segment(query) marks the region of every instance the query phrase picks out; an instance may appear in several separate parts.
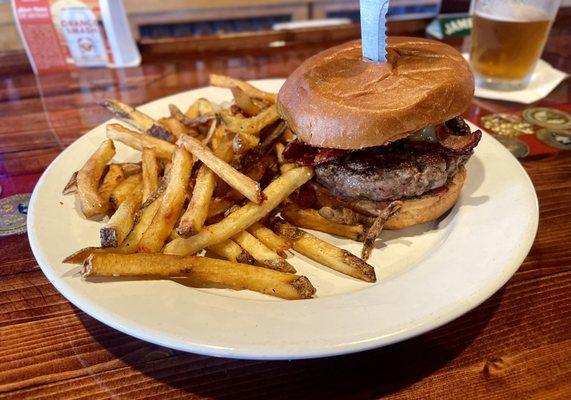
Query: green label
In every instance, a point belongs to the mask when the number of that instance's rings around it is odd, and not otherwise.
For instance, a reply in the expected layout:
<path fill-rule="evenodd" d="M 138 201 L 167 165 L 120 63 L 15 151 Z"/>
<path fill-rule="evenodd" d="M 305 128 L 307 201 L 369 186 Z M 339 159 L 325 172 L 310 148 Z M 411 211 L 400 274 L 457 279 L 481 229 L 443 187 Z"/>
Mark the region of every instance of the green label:
<path fill-rule="evenodd" d="M 439 22 L 441 29 L 441 31 L 444 37 L 455 36 L 466 36 L 470 35 L 472 27 L 472 18 L 468 15 L 463 15 L 459 16 L 439 16 Z"/>

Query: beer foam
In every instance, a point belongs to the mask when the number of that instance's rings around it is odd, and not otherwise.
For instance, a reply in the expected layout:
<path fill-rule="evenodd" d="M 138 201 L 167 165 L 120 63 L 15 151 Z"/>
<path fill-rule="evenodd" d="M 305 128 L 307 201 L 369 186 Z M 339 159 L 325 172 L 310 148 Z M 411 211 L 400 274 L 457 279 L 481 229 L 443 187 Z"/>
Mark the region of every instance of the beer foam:
<path fill-rule="evenodd" d="M 476 15 L 486 19 L 507 22 L 525 22 L 550 20 L 549 16 L 546 11 L 532 5 L 524 4 L 519 4 L 501 3 L 495 2 L 494 7 L 486 6 L 479 7 L 476 11 Z"/>

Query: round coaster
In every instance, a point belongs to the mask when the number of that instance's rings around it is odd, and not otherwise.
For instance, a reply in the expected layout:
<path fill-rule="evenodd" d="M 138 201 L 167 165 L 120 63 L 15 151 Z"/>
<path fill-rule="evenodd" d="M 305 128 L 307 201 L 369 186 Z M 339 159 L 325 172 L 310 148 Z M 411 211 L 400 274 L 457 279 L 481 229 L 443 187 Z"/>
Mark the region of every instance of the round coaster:
<path fill-rule="evenodd" d="M 482 127 L 499 135 L 506 136 L 518 136 L 524 134 L 534 134 L 533 126 L 519 117 L 514 115 L 499 113 L 501 114 L 492 114 L 481 117 L 481 123 Z"/>
<path fill-rule="evenodd" d="M 567 150 L 571 150 L 571 131 L 561 130 L 556 130 L 544 128 L 536 132 L 536 137 L 541 141 L 549 146 L 559 149 Z"/>
<path fill-rule="evenodd" d="M 495 134 L 494 138 L 504 145 L 516 158 L 523 158 L 530 154 L 530 149 L 528 145 L 524 142 L 515 137 L 496 135 Z"/>
<path fill-rule="evenodd" d="M 28 207 L 28 205 L 31 194 L 27 193 L 13 195 L 0 200 L 0 236 L 7 236 L 17 234 L 21 234 L 26 232 L 26 218 Z"/>
<path fill-rule="evenodd" d="M 522 114 L 525 120 L 532 124 L 547 128 L 556 129 L 567 129 L 571 128 L 571 115 L 553 108 L 539 107 L 535 108 L 530 108 L 525 110 Z"/>

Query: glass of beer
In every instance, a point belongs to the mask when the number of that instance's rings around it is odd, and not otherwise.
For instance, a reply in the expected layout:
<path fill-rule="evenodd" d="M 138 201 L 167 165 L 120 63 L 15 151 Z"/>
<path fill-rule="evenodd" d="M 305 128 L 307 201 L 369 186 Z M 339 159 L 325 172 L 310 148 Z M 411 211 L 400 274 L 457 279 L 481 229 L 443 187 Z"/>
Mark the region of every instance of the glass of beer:
<path fill-rule="evenodd" d="M 477 86 L 500 90 L 515 90 L 525 88 L 530 82 L 535 66 L 541 55 L 552 23 L 560 4 L 560 0 L 472 0 L 471 9 L 473 22 L 470 61 L 475 77 Z"/>

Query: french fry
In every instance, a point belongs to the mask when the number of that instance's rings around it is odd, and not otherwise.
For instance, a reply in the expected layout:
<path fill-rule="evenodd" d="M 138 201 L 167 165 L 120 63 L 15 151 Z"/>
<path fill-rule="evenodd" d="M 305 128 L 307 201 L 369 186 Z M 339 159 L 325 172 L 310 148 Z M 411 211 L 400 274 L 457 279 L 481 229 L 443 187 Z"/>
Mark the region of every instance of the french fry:
<path fill-rule="evenodd" d="M 83 277 L 120 276 L 170 278 L 188 278 L 192 284 L 213 284 L 234 289 L 247 289 L 287 299 L 302 299 L 311 298 L 315 293 L 315 289 L 306 277 L 298 275 L 284 273 L 254 266 L 223 260 L 195 256 L 183 257 L 161 254 L 132 254 L 94 253 L 84 263 L 82 273 Z"/>
<path fill-rule="evenodd" d="M 180 221 L 176 231 L 181 237 L 187 237 L 200 231 L 209 214 L 209 206 L 216 184 L 217 176 L 206 165 L 202 165 L 197 174 L 196 180 L 190 201 L 187 208 Z M 232 157 L 232 149 L 229 145 L 229 141 L 220 140 L 214 152 L 217 157 L 226 162 L 230 161 Z"/>
<path fill-rule="evenodd" d="M 214 155 L 208 148 L 195 138 L 187 136 L 181 138 L 178 142 L 182 145 L 197 158 L 199 159 L 223 180 L 237 190 L 254 203 L 262 203 L 263 197 L 261 189 L 259 184 L 235 169 L 227 163 Z"/>
<path fill-rule="evenodd" d="M 123 172 L 124 177 L 127 177 L 137 173 L 141 173 L 141 165 L 138 163 L 113 163 L 108 166 L 110 167 L 114 165 L 120 166 Z M 75 171 L 70 177 L 68 182 L 62 191 L 62 195 L 66 195 L 74 193 L 77 191 L 77 177 L 78 171 Z"/>
<path fill-rule="evenodd" d="M 255 104 L 252 100 L 240 87 L 236 86 L 231 88 L 232 93 L 236 104 L 239 108 L 249 116 L 254 116 L 258 114 L 262 109 L 262 108 Z"/>
<path fill-rule="evenodd" d="M 339 248 L 321 240 L 314 236 L 288 223 L 280 218 L 275 218 L 272 223 L 272 227 L 275 232 L 291 241 L 294 250 L 309 258 L 313 259 L 323 265 L 339 272 L 367 282 L 376 282 L 375 269 L 364 261 L 345 250 Z"/>
<path fill-rule="evenodd" d="M 141 173 L 142 169 L 141 163 L 132 163 L 129 162 L 125 163 L 117 163 L 117 165 L 121 166 L 122 169 L 125 177 L 126 177 L 139 173 Z"/>
<path fill-rule="evenodd" d="M 135 216 L 141 204 L 142 198 L 142 189 L 140 184 L 126 200 L 122 202 L 116 211 L 111 217 L 106 225 L 100 229 L 100 237 L 101 247 L 118 247 L 124 240 L 133 228 L 135 221 Z"/>
<path fill-rule="evenodd" d="M 244 154 L 249 150 L 255 148 L 259 144 L 260 140 L 259 136 L 247 133 L 238 133 L 234 136 L 233 143 L 233 149 L 236 154 Z"/>
<path fill-rule="evenodd" d="M 157 188 L 152 192 L 149 195 L 143 202 L 140 208 L 142 210 L 154 202 L 158 197 L 162 196 L 167 187 L 170 169 L 170 164 L 165 167 L 164 173 L 160 180 Z"/>
<path fill-rule="evenodd" d="M 218 124 L 214 133 L 213 137 L 211 141 L 211 147 L 214 149 L 218 149 L 219 146 L 223 144 L 231 150 L 232 148 L 232 134 L 227 131 L 223 125 Z"/>
<path fill-rule="evenodd" d="M 143 235 L 139 244 L 138 251 L 149 253 L 160 251 L 178 219 L 186 197 L 186 189 L 189 181 L 193 163 L 193 157 L 182 147 L 178 147 L 175 151 L 173 158 L 171 170 L 169 174 L 169 180 L 162 199 L 161 204 L 150 225 Z"/>
<path fill-rule="evenodd" d="M 266 160 L 263 159 L 253 164 L 246 170 L 244 174 L 251 179 L 258 182 L 263 178 L 268 166 Z M 244 198 L 243 194 L 234 189 L 229 191 L 228 191 L 224 197 L 231 200 L 240 200 Z"/>
<path fill-rule="evenodd" d="M 207 247 L 206 249 L 219 256 L 227 259 L 231 261 L 247 264 L 253 264 L 254 260 L 250 254 L 245 250 L 240 247 L 237 243 L 229 239 L 223 242 Z M 169 236 L 171 240 L 177 239 L 181 237 L 174 229 Z"/>
<path fill-rule="evenodd" d="M 216 119 L 213 119 L 211 123 L 208 131 L 206 136 L 202 141 L 203 144 L 205 145 L 209 145 L 216 131 L 217 125 L 217 123 Z"/>
<path fill-rule="evenodd" d="M 202 164 L 197 174 L 196 181 L 188 207 L 182 217 L 176 230 L 179 235 L 183 237 L 188 237 L 193 234 L 199 232 L 205 222 L 208 212 L 208 206 L 216 184 L 216 177 L 210 169 Z"/>
<path fill-rule="evenodd" d="M 195 118 L 191 118 L 182 112 L 177 106 L 173 104 L 169 104 L 169 110 L 172 118 L 174 118 L 185 126 L 193 129 L 206 124 L 216 118 L 213 112 L 207 113 Z M 200 113 L 200 102 L 198 102 L 198 110 Z"/>
<path fill-rule="evenodd" d="M 197 101 L 199 113 L 200 116 L 209 115 L 214 115 L 214 109 L 211 102 L 207 99 L 203 98 L 199 98 Z"/>
<path fill-rule="evenodd" d="M 210 85 L 220 87 L 229 88 L 238 87 L 244 91 L 248 96 L 261 99 L 271 104 L 276 103 L 277 95 L 273 93 L 269 93 L 261 90 L 244 81 L 226 76 L 213 74 L 210 74 Z"/>
<path fill-rule="evenodd" d="M 297 137 L 290 129 L 286 129 L 282 137 L 285 142 L 288 143 L 296 139 Z"/>
<path fill-rule="evenodd" d="M 242 231 L 231 238 L 250 254 L 261 266 L 283 272 L 292 273 L 296 272 L 294 267 L 272 250 L 247 231 Z"/>
<path fill-rule="evenodd" d="M 117 249 L 119 251 L 123 253 L 133 253 L 137 251 L 140 242 L 143 235 L 151 224 L 162 202 L 162 195 L 157 198 L 141 211 L 136 220 L 136 224 L 126 238 Z"/>
<path fill-rule="evenodd" d="M 269 184 L 264 191 L 266 199 L 261 205 L 250 202 L 218 223 L 205 227 L 198 233 L 186 239 L 176 239 L 172 241 L 165 246 L 164 252 L 168 254 L 173 254 L 184 255 L 193 254 L 210 245 L 219 243 L 229 238 L 246 229 L 254 223 L 263 218 L 295 190 L 309 180 L 313 175 L 313 169 L 308 167 L 300 167 L 289 171 L 285 174 L 279 177 Z"/>
<path fill-rule="evenodd" d="M 279 117 L 277 113 L 276 106 L 272 105 L 253 117 L 247 118 L 238 118 L 230 113 L 228 110 L 221 110 L 220 116 L 229 131 L 242 135 L 253 135 L 258 136 L 263 129 L 278 120 Z"/>
<path fill-rule="evenodd" d="M 159 185 L 159 167 L 158 165 L 155 151 L 151 148 L 143 148 L 142 155 L 142 181 L 143 185 L 142 196 L 144 202 L 152 193 L 156 191 Z"/>
<path fill-rule="evenodd" d="M 270 229 L 259 222 L 256 222 L 250 226 L 247 230 L 249 232 L 268 247 L 273 250 L 278 254 L 284 258 L 286 254 L 286 251 L 291 248 L 291 244 L 288 240 L 283 237 L 276 234 Z"/>
<path fill-rule="evenodd" d="M 191 104 L 185 112 L 186 116 L 192 119 L 198 118 L 200 115 L 200 99 L 198 99 Z"/>
<path fill-rule="evenodd" d="M 114 117 L 142 131 L 147 134 L 163 140 L 170 141 L 172 140 L 172 134 L 167 129 L 152 118 L 128 105 L 112 99 L 106 99 L 99 104 L 108 109 L 112 113 Z"/>
<path fill-rule="evenodd" d="M 119 141 L 137 150 L 142 151 L 144 147 L 152 148 L 155 150 L 157 157 L 170 161 L 174 152 L 176 146 L 170 142 L 150 136 L 141 134 L 126 128 L 119 124 L 107 124 L 106 129 L 108 138 Z"/>
<path fill-rule="evenodd" d="M 287 130 L 284 122 L 279 122 L 281 123 L 276 124 L 274 128 L 268 134 L 260 144 L 254 150 L 259 157 L 263 156 L 269 152 L 272 148 L 276 142 L 283 134 Z"/>
<path fill-rule="evenodd" d="M 103 201 L 108 202 L 111 194 L 115 187 L 119 185 L 125 178 L 123 171 L 120 165 L 113 164 L 109 166 L 107 173 L 106 173 L 98 190 L 100 196 Z"/>
<path fill-rule="evenodd" d="M 392 201 L 387 207 L 383 208 L 379 215 L 375 220 L 366 233 L 364 240 L 361 259 L 367 260 L 369 257 L 373 247 L 375 240 L 379 237 L 384 225 L 389 218 L 398 213 L 402 205 L 402 201 Z"/>
<path fill-rule="evenodd" d="M 101 253 L 108 252 L 111 248 L 91 247 L 87 247 L 79 250 L 73 253 L 62 260 L 62 263 L 71 264 L 82 264 L 91 254 L 96 253 Z"/>
<path fill-rule="evenodd" d="M 235 242 L 229 239 L 220 243 L 215 244 L 207 247 L 207 249 L 217 255 L 227 259 L 231 261 L 246 264 L 254 264 L 254 259 L 248 252 L 242 248 Z"/>
<path fill-rule="evenodd" d="M 280 172 L 283 174 L 291 169 L 295 168 L 296 167 L 295 163 L 287 162 L 285 160 L 283 156 L 283 152 L 285 147 L 283 144 L 278 142 L 275 145 L 276 156 L 278 161 L 278 163 L 280 166 Z"/>
<path fill-rule="evenodd" d="M 135 174 L 137 175 L 132 175 L 125 179 L 113 189 L 109 197 L 109 201 L 113 206 L 116 210 L 122 204 L 141 183 L 142 179 L 142 174 Z"/>
<path fill-rule="evenodd" d="M 288 203 L 281 212 L 281 216 L 288 222 L 299 227 L 311 229 L 336 235 L 349 238 L 358 241 L 363 241 L 365 237 L 365 230 L 363 225 L 346 225 L 333 222 L 321 216 L 316 209 L 300 209 L 292 203 Z"/>
<path fill-rule="evenodd" d="M 166 119 L 162 122 L 170 131 L 177 141 L 180 137 L 188 134 L 194 136 L 199 136 L 199 131 L 192 129 L 188 129 L 183 123 L 176 119 L 171 117 Z"/>
<path fill-rule="evenodd" d="M 207 216 L 207 220 L 214 217 L 224 213 L 234 205 L 234 203 L 232 200 L 225 198 L 215 198 L 210 202 Z"/>
<path fill-rule="evenodd" d="M 91 156 L 84 165 L 78 172 L 77 177 L 77 190 L 80 203 L 81 209 L 85 217 L 89 218 L 96 215 L 101 214 L 106 212 L 108 208 L 108 202 L 102 199 L 98 191 L 99 182 L 108 162 L 112 159 L 115 154 L 115 148 L 112 140 L 106 140 L 100 146 Z"/>
<path fill-rule="evenodd" d="M 67 183 L 62 191 L 62 194 L 65 195 L 71 194 L 76 192 L 77 190 L 77 177 L 78 171 L 75 171 L 71 176 Z"/>

